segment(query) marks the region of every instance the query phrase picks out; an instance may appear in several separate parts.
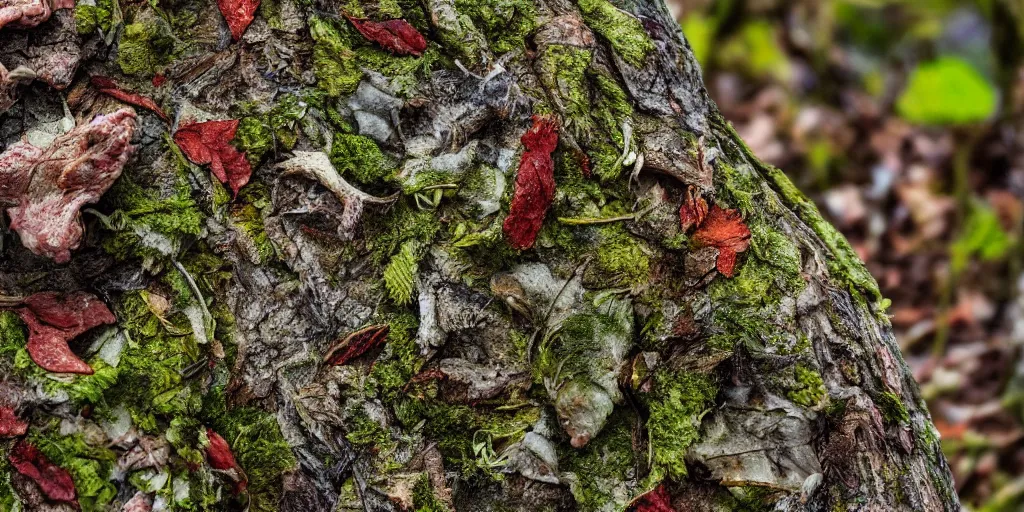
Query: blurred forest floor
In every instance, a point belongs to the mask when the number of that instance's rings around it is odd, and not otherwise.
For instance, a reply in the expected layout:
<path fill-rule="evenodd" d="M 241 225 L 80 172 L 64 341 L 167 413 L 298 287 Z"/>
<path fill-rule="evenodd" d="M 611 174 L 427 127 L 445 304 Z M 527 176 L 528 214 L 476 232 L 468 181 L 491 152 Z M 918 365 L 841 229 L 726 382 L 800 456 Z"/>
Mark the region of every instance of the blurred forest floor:
<path fill-rule="evenodd" d="M 964 504 L 974 511 L 1024 511 L 1024 253 L 1021 249 L 1024 203 L 1024 0 L 746 0 L 669 0 L 705 70 L 707 87 L 723 112 L 760 158 L 783 168 L 854 245 L 892 303 L 889 310 L 899 341 L 929 403 Z"/>

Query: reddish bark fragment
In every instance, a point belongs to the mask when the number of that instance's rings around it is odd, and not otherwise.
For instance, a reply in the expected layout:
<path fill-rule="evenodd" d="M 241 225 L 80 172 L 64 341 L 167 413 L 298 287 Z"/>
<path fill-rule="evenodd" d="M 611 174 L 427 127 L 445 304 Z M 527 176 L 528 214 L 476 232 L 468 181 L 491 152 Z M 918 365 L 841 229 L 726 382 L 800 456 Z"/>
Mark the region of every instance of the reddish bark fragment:
<path fill-rule="evenodd" d="M 520 139 L 525 149 L 520 161 L 516 177 L 515 188 L 509 214 L 503 224 L 503 231 L 511 246 L 519 250 L 531 248 L 543 223 L 547 210 L 555 196 L 554 165 L 551 153 L 555 150 L 558 140 L 558 128 L 555 118 L 548 116 L 533 116 L 533 125 Z"/>
<path fill-rule="evenodd" d="M 77 508 L 78 504 L 74 482 L 69 473 L 51 462 L 34 446 L 23 440 L 17 443 L 8 455 L 8 459 L 14 469 L 20 474 L 34 481 L 45 496 L 51 500 L 71 504 Z"/>
<path fill-rule="evenodd" d="M 17 28 L 31 28 L 36 26 L 50 18 L 52 11 L 50 0 L 6 0 L 0 2 L 0 29 L 7 25 Z"/>
<path fill-rule="evenodd" d="M 671 503 L 671 497 L 663 485 L 659 485 L 658 487 L 636 499 L 632 505 L 631 512 L 676 512 Z"/>
<path fill-rule="evenodd" d="M 689 231 L 694 227 L 702 224 L 708 212 L 708 205 L 705 199 L 698 194 L 693 186 L 689 186 L 686 191 L 683 202 L 680 208 L 680 217 L 681 227 L 684 233 Z"/>
<path fill-rule="evenodd" d="M 701 245 L 714 247 L 720 250 L 716 266 L 719 272 L 726 277 L 732 277 L 738 253 L 743 252 L 749 247 L 751 233 L 742 220 L 738 211 L 731 209 L 723 209 L 714 204 L 702 223 L 693 236 L 693 240 Z"/>
<path fill-rule="evenodd" d="M 17 437 L 25 434 L 27 430 L 28 424 L 20 419 L 16 414 L 13 408 L 8 406 L 0 406 L 0 437 Z"/>
<path fill-rule="evenodd" d="M 379 44 L 385 49 L 395 54 L 421 56 L 427 46 L 427 40 L 411 24 L 402 19 L 395 19 L 378 22 L 367 19 L 353 17 L 346 15 L 346 17 L 365 38 Z"/>
<path fill-rule="evenodd" d="M 66 134 L 59 137 L 46 149 L 38 148 L 24 141 L 13 144 L 0 156 L 0 203 L 15 204 L 7 210 L 11 220 L 10 227 L 18 232 L 23 245 L 33 253 L 49 257 L 59 264 L 70 260 L 70 252 L 80 244 L 83 232 L 79 209 L 86 204 L 95 202 L 112 184 L 120 174 L 133 149 L 130 142 L 135 126 L 135 111 L 126 108 L 107 115 L 98 115 L 89 123 L 78 126 Z"/>
<path fill-rule="evenodd" d="M 238 151 L 230 142 L 234 138 L 239 124 L 239 120 L 221 120 L 187 124 L 179 128 L 172 138 L 191 162 L 202 165 L 209 164 L 212 172 L 221 182 L 227 184 L 236 196 L 239 189 L 247 183 L 252 173 L 251 167 L 244 153 Z"/>
<path fill-rule="evenodd" d="M 170 120 L 156 102 L 150 98 L 136 93 L 132 93 L 122 90 L 112 79 L 99 75 L 90 77 L 90 84 L 98 89 L 100 93 L 110 96 L 118 100 L 128 104 L 141 107 L 151 111 L 158 115 L 164 121 L 170 124 Z"/>
<path fill-rule="evenodd" d="M 386 339 L 389 332 L 389 326 L 385 324 L 367 326 L 350 334 L 332 346 L 324 357 L 325 362 L 334 366 L 347 364 L 352 360 L 362 355 L 368 351 L 382 344 Z"/>
<path fill-rule="evenodd" d="M 24 307 L 17 308 L 16 312 L 29 328 L 29 339 L 26 347 L 32 360 L 42 368 L 50 372 L 61 373 L 93 374 L 92 368 L 73 353 L 68 346 L 68 342 L 92 328 L 105 324 L 112 324 L 116 322 L 116 318 L 102 301 L 93 295 L 85 292 L 79 292 L 63 295 L 53 292 L 43 292 L 25 298 Z"/>
<path fill-rule="evenodd" d="M 246 29 L 251 23 L 260 4 L 260 0 L 217 0 L 218 7 L 225 19 L 227 23 L 234 40 L 240 40 Z"/>

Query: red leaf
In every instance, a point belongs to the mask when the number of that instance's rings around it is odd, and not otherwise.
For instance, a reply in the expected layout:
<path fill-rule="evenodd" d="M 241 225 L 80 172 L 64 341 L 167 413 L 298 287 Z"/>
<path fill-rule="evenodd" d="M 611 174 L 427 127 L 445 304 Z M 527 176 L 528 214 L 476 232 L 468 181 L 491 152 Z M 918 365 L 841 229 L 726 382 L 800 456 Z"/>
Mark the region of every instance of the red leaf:
<path fill-rule="evenodd" d="M 0 406 L 0 437 L 16 437 L 25 434 L 27 430 L 28 424 L 17 417 L 13 408 L 8 406 Z"/>
<path fill-rule="evenodd" d="M 128 104 L 141 107 L 149 110 L 155 113 L 164 121 L 169 123 L 171 121 L 155 101 L 148 97 L 138 94 L 125 91 L 120 88 L 112 79 L 99 75 L 90 77 L 90 83 L 99 90 L 100 93 L 105 94 Z"/>
<path fill-rule="evenodd" d="M 637 498 L 632 505 L 631 512 L 676 512 L 671 503 L 671 497 L 666 490 L 663 485 L 659 485 L 657 488 Z"/>
<path fill-rule="evenodd" d="M 225 19 L 227 23 L 234 40 L 240 40 L 246 29 L 251 23 L 260 4 L 260 0 L 218 0 L 218 7 Z"/>
<path fill-rule="evenodd" d="M 90 329 L 103 324 L 112 324 L 116 322 L 116 318 L 99 298 L 85 292 L 75 292 L 65 295 L 54 292 L 45 292 L 32 295 L 24 300 L 24 306 L 17 309 L 17 313 L 29 328 L 29 339 L 26 347 L 32 360 L 42 368 L 50 372 L 63 373 L 93 374 L 91 367 L 75 355 L 68 346 L 68 342 Z"/>
<path fill-rule="evenodd" d="M 411 24 L 402 19 L 395 19 L 378 22 L 366 19 L 353 17 L 346 15 L 346 17 L 364 37 L 379 44 L 387 50 L 395 54 L 421 56 L 427 46 L 427 40 Z"/>
<path fill-rule="evenodd" d="M 167 80 L 167 78 L 163 73 L 159 73 L 154 75 L 151 81 L 153 87 L 158 88 L 162 86 Z"/>
<path fill-rule="evenodd" d="M 206 451 L 208 461 L 213 469 L 226 470 L 237 467 L 237 463 L 229 446 L 225 439 L 208 427 L 207 434 L 210 444 Z"/>
<path fill-rule="evenodd" d="M 8 459 L 14 469 L 20 474 L 34 481 L 46 497 L 51 500 L 71 504 L 78 506 L 74 482 L 69 473 L 60 467 L 53 464 L 43 456 L 35 446 L 22 440 L 17 443 L 8 455 Z"/>
<path fill-rule="evenodd" d="M 554 118 L 547 116 L 533 116 L 533 126 L 520 138 L 525 150 L 521 158 L 516 177 L 515 189 L 509 213 L 503 224 L 503 230 L 511 246 L 517 249 L 528 249 L 532 246 L 541 227 L 548 208 L 555 197 L 554 166 L 551 154 L 557 146 L 558 138 L 558 128 Z"/>
<path fill-rule="evenodd" d="M 731 209 L 727 210 L 713 205 L 702 223 L 693 236 L 693 240 L 701 245 L 715 247 L 719 250 L 719 254 L 716 265 L 719 272 L 726 277 L 732 277 L 735 264 L 738 253 L 743 252 L 749 247 L 751 233 L 742 220 L 738 211 Z"/>
<path fill-rule="evenodd" d="M 705 199 L 695 192 L 694 186 L 689 186 L 686 191 L 683 203 L 680 208 L 680 217 L 681 227 L 684 233 L 687 232 L 694 227 L 702 224 L 708 212 L 708 205 Z"/>
<path fill-rule="evenodd" d="M 354 332 L 350 334 L 330 348 L 324 357 L 324 361 L 332 365 L 344 365 L 384 342 L 389 332 L 389 325 L 383 324 L 369 326 Z"/>
<path fill-rule="evenodd" d="M 197 164 L 209 164 L 213 173 L 222 183 L 226 183 L 236 195 L 239 189 L 249 181 L 252 171 L 251 167 L 244 154 L 229 143 L 234 137 L 240 120 L 221 120 L 187 124 L 181 127 L 175 133 L 173 138 L 188 159 Z"/>

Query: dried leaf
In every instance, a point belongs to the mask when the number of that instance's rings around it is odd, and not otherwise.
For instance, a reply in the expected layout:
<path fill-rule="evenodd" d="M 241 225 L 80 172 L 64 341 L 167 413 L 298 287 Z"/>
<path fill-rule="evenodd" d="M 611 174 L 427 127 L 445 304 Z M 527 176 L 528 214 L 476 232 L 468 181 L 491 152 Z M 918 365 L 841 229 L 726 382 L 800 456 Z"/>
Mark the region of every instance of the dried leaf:
<path fill-rule="evenodd" d="M 535 239 L 542 226 L 547 210 L 555 196 L 554 165 L 551 153 L 555 150 L 558 140 L 558 129 L 555 119 L 549 116 L 534 116 L 533 125 L 520 139 L 525 149 L 520 161 L 516 178 L 515 189 L 508 216 L 503 223 L 503 231 L 511 246 L 517 249 L 527 249 L 533 246 Z"/>
<path fill-rule="evenodd" d="M 694 227 L 702 224 L 708 212 L 708 205 L 705 199 L 697 193 L 695 187 L 689 186 L 686 191 L 683 203 L 680 208 L 680 217 L 681 227 L 684 233 L 689 231 Z"/>
<path fill-rule="evenodd" d="M 120 88 L 112 79 L 103 76 L 95 75 L 90 78 L 90 82 L 92 86 L 97 88 L 99 92 L 131 105 L 142 107 L 155 113 L 164 121 L 168 123 L 171 121 L 155 101 L 148 97 L 138 94 L 125 91 Z"/>
<path fill-rule="evenodd" d="M 635 500 L 630 509 L 633 512 L 676 512 L 671 503 L 671 497 L 663 485 L 660 485 L 652 491 L 646 493 Z"/>
<path fill-rule="evenodd" d="M 34 481 L 46 497 L 51 500 L 71 504 L 77 507 L 78 503 L 73 479 L 67 471 L 53 464 L 34 446 L 23 440 L 17 443 L 8 455 L 8 459 L 14 469 L 20 474 Z"/>
<path fill-rule="evenodd" d="M 714 204 L 702 223 L 693 236 L 693 240 L 700 245 L 718 248 L 719 253 L 716 266 L 719 272 L 726 277 L 732 277 L 738 253 L 743 252 L 749 247 L 751 234 L 737 210 L 729 209 L 723 209 Z"/>
<path fill-rule="evenodd" d="M 332 365 L 344 365 L 383 343 L 386 339 L 389 332 L 389 326 L 385 324 L 372 325 L 351 333 L 339 342 L 332 346 L 324 357 L 325 362 Z"/>
<path fill-rule="evenodd" d="M 68 342 L 85 332 L 99 325 L 116 323 L 116 318 L 99 298 L 86 292 L 75 292 L 65 295 L 54 292 L 42 292 L 24 299 L 24 306 L 17 308 L 16 312 L 29 328 L 29 339 L 26 347 L 32 360 L 42 368 L 50 372 L 63 373 L 93 374 L 92 368 L 73 353 L 68 346 Z"/>
<path fill-rule="evenodd" d="M 207 428 L 207 435 L 210 444 L 206 451 L 207 458 L 212 468 L 220 470 L 228 470 L 238 466 L 237 462 L 226 440 L 212 429 Z"/>
<path fill-rule="evenodd" d="M 12 407 L 6 406 L 0 406 L 0 437 L 16 437 L 25 434 L 27 430 L 28 424 L 19 418 Z"/>
<path fill-rule="evenodd" d="M 239 124 L 239 120 L 218 120 L 184 125 L 175 132 L 173 139 L 190 161 L 200 165 L 209 164 L 214 175 L 223 183 L 227 184 L 236 196 L 239 189 L 247 183 L 252 173 L 252 169 L 244 153 L 238 151 L 230 142 L 234 138 Z"/>
<path fill-rule="evenodd" d="M 427 45 L 426 39 L 409 23 L 402 19 L 395 19 L 378 22 L 366 19 L 357 18 L 346 15 L 346 17 L 364 37 L 379 44 L 387 50 L 395 54 L 421 56 Z"/>
<path fill-rule="evenodd" d="M 251 23 L 260 4 L 260 0 L 218 0 L 218 7 L 225 19 L 227 23 L 234 40 L 240 40 L 246 29 Z"/>
<path fill-rule="evenodd" d="M 85 204 L 96 202 L 119 176 L 133 149 L 130 143 L 135 127 L 135 111 L 125 108 L 109 114 L 98 116 L 54 140 L 49 147 L 42 149 L 22 140 L 11 145 L 0 156 L 0 203 L 11 203 L 15 205 L 7 210 L 11 220 L 10 227 L 17 231 L 23 245 L 33 253 L 49 257 L 59 264 L 70 260 L 70 251 L 80 244 L 84 232 L 79 210 Z"/>

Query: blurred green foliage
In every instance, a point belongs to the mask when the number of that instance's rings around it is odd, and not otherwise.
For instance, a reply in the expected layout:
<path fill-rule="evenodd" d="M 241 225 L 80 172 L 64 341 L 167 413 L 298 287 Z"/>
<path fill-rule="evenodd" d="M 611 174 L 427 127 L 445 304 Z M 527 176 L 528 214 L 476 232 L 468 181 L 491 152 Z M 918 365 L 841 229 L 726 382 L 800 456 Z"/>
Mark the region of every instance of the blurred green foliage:
<path fill-rule="evenodd" d="M 957 57 L 945 56 L 930 62 L 920 64 L 911 74 L 906 87 L 897 101 L 897 109 L 901 116 L 911 122 L 928 125 L 945 124 L 964 124 L 982 121 L 992 116 L 996 108 L 996 92 L 992 84 L 969 63 Z"/>

